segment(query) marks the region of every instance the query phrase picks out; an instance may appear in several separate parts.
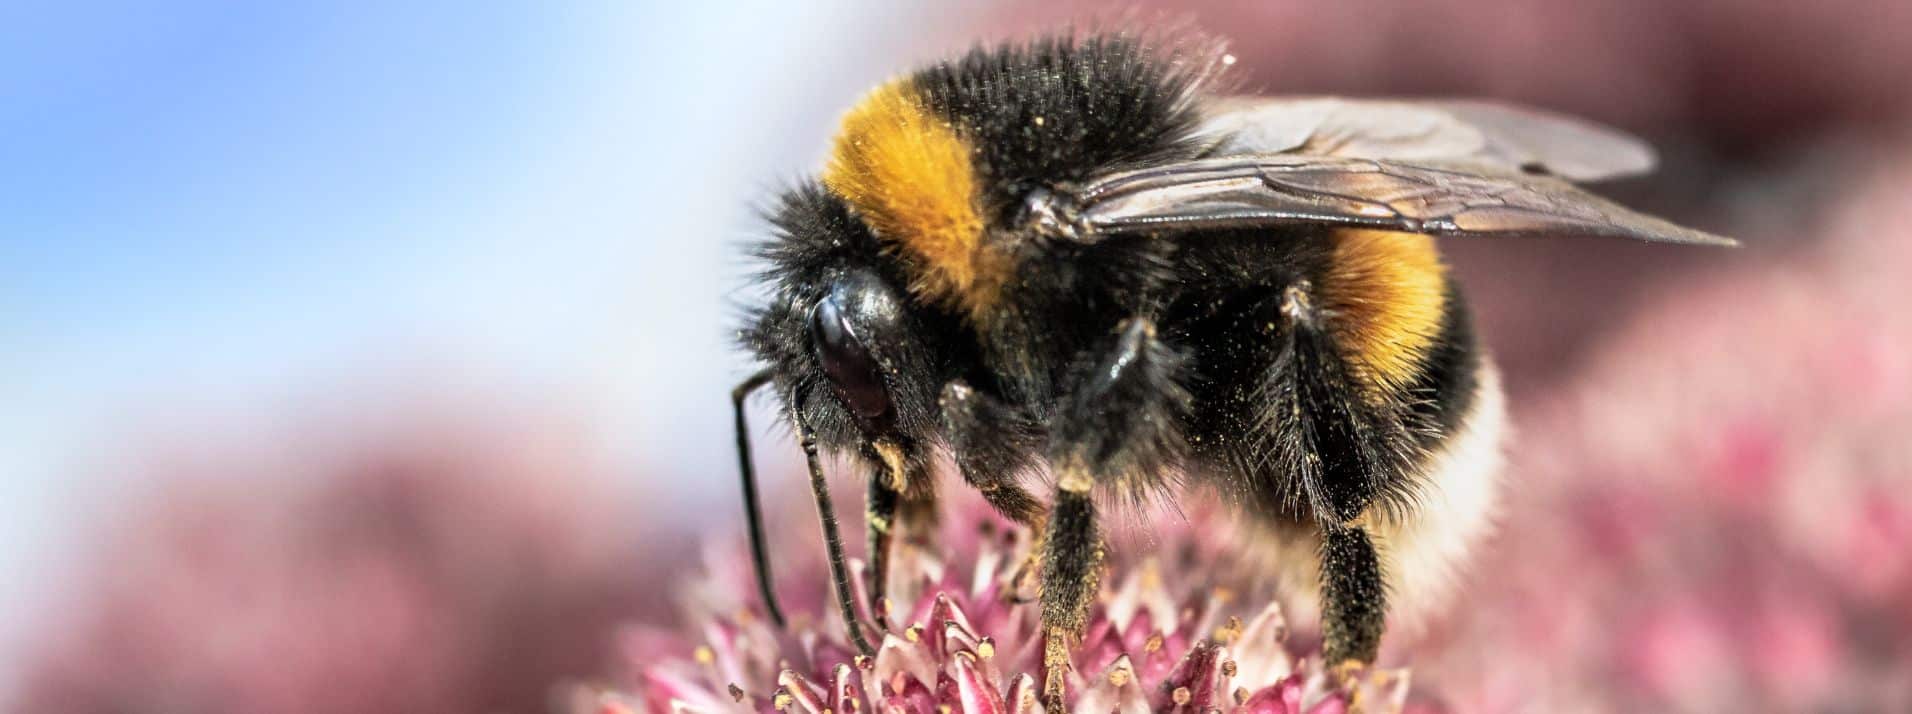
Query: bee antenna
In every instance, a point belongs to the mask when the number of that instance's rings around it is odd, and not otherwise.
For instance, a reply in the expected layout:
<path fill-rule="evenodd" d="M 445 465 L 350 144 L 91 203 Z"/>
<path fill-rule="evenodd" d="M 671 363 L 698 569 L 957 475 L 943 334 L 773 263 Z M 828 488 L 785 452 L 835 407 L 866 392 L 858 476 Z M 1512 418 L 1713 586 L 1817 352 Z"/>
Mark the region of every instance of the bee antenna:
<path fill-rule="evenodd" d="M 735 420 L 735 433 L 741 478 L 741 483 L 753 563 L 760 596 L 768 616 L 774 624 L 782 628 L 786 622 L 774 590 L 751 452 L 745 404 L 750 395 L 770 382 L 773 371 L 766 369 L 752 375 L 731 391 Z"/>

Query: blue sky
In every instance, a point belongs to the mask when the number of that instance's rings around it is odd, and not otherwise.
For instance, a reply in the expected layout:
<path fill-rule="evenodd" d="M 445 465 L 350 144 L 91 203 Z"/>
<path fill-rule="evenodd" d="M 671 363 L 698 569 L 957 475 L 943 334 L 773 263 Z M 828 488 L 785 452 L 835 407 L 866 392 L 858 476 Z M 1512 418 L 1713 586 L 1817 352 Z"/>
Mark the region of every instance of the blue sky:
<path fill-rule="evenodd" d="M 166 430 L 173 415 L 258 408 L 365 367 L 466 366 L 511 386 L 577 395 L 625 463 L 677 473 L 725 472 L 726 480 L 668 486 L 671 498 L 729 505 L 726 390 L 744 366 L 727 352 L 727 324 L 743 271 L 734 248 L 755 229 L 750 202 L 814 164 L 839 109 L 903 58 L 919 57 L 924 13 L 872 2 L 668 6 L 616 2 L 463 4 L 150 2 L 124 1 L 0 5 L 0 360 L 0 572 L 40 574 L 0 586 L 1 637 L 58 574 L 74 539 L 76 516 L 129 486 L 110 458 L 124 429 Z"/>

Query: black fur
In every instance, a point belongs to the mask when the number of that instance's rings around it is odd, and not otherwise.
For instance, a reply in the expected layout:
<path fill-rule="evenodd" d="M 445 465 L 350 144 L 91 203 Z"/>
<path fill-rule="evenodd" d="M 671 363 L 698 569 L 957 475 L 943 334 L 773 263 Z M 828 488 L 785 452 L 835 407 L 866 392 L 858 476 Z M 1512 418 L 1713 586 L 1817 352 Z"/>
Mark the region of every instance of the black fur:
<path fill-rule="evenodd" d="M 1107 490 L 1137 501 L 1164 493 L 1186 449 L 1182 434 L 1191 399 L 1183 384 L 1187 357 L 1158 339 L 1153 322 L 1143 318 L 1128 319 L 1104 344 L 1076 361 L 1063 407 L 1052 423 L 1049 461 L 1064 469 L 1081 469 Z"/>
<path fill-rule="evenodd" d="M 1033 467 L 1046 435 L 1041 426 L 1022 413 L 958 380 L 945 384 L 940 401 L 948 445 L 963 479 L 981 492 L 989 503 L 1005 516 L 1027 525 L 1035 525 L 1042 512 L 1042 504 L 1017 482 L 1020 475 Z"/>
<path fill-rule="evenodd" d="M 975 326 L 982 334 L 977 343 L 987 381 L 997 383 L 1000 395 L 1013 404 L 1027 405 L 1036 419 L 1047 420 L 1059 402 L 1069 370 L 1080 355 L 1104 342 L 1119 322 L 1132 316 L 1154 316 L 1173 282 L 1175 247 L 1166 241 L 1135 238 L 1110 241 L 1099 247 L 1072 245 L 1047 246 L 1020 259 L 1017 279 L 1005 289 L 998 318 Z"/>
<path fill-rule="evenodd" d="M 1030 189 L 1081 180 L 1111 169 L 1192 156 L 1197 148 L 1186 139 L 1197 119 L 1191 96 L 1207 72 L 1202 61 L 1165 62 L 1143 37 L 1113 35 L 1082 38 L 1050 37 L 1028 43 L 976 48 L 958 59 L 935 64 L 913 75 L 911 82 L 932 110 L 961 126 L 978 152 L 977 161 L 987 188 L 984 207 L 999 220 L 1007 220 Z"/>
<path fill-rule="evenodd" d="M 1427 448 L 1459 427 L 1461 420 L 1472 407 L 1478 388 L 1478 373 L 1481 357 L 1473 329 L 1471 313 L 1457 284 L 1450 278 L 1447 283 L 1443 320 L 1440 330 L 1418 377 L 1409 387 L 1409 396 L 1421 444 Z"/>
<path fill-rule="evenodd" d="M 1319 522 L 1330 527 L 1356 519 L 1384 492 L 1405 490 L 1411 479 L 1413 445 L 1400 401 L 1393 399 L 1376 400 L 1356 377 L 1319 316 L 1303 316 L 1293 321 L 1284 350 L 1262 382 L 1261 401 L 1265 407 L 1253 433 L 1271 435 L 1276 467 L 1289 476 L 1290 494 L 1299 491 Z"/>
<path fill-rule="evenodd" d="M 803 405 L 805 421 L 816 431 L 820 443 L 830 450 L 863 451 L 873 435 L 863 433 L 857 420 L 831 390 L 809 327 L 812 310 L 836 288 L 855 281 L 887 296 L 885 303 L 894 307 L 893 314 L 848 314 L 882 369 L 895 411 L 888 436 L 908 446 L 939 443 L 936 399 L 941 383 L 974 361 L 974 340 L 963 331 L 959 318 L 907 299 L 901 265 L 889 257 L 868 228 L 852 215 L 846 203 L 812 181 L 787 191 L 769 216 L 776 233 L 754 251 L 767 266 L 760 278 L 775 287 L 769 301 L 748 311 L 739 338 L 741 345 L 774 371 L 776 387 L 785 404 Z M 927 449 L 913 447 L 908 452 L 917 471 L 927 466 Z M 857 274 L 874 276 L 876 280 L 855 280 Z"/>

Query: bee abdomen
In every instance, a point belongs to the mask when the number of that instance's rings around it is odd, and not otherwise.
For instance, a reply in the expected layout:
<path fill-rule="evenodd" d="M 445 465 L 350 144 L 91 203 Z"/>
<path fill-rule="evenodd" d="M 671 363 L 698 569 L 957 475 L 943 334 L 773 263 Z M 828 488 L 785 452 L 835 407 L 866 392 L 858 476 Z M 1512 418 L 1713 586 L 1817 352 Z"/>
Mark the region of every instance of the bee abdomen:
<path fill-rule="evenodd" d="M 1462 421 L 1478 399 L 1483 358 L 1473 329 L 1471 313 L 1457 284 L 1451 278 L 1446 280 L 1440 329 L 1425 350 L 1418 372 L 1408 385 L 1406 397 L 1416 422 L 1415 430 L 1423 448 L 1433 449 L 1462 425 Z"/>
<path fill-rule="evenodd" d="M 1503 464 L 1502 445 L 1507 432 L 1504 402 L 1496 372 L 1489 359 L 1471 352 L 1463 380 L 1456 379 L 1447 403 L 1452 409 L 1443 416 L 1451 422 L 1425 450 L 1412 513 L 1377 524 L 1373 535 L 1390 546 L 1382 550 L 1382 568 L 1389 592 L 1402 594 L 1391 606 L 1391 627 L 1410 633 L 1419 628 L 1429 615 L 1442 609 L 1451 597 L 1461 569 L 1475 548 L 1491 533 L 1499 505 L 1499 491 Z"/>
<path fill-rule="evenodd" d="M 1427 364 L 1439 340 L 1448 301 L 1447 276 L 1431 237 L 1419 234 L 1361 229 L 1334 230 L 1313 290 L 1318 307 L 1330 328 L 1334 341 L 1373 390 L 1397 393 L 1411 386 Z"/>

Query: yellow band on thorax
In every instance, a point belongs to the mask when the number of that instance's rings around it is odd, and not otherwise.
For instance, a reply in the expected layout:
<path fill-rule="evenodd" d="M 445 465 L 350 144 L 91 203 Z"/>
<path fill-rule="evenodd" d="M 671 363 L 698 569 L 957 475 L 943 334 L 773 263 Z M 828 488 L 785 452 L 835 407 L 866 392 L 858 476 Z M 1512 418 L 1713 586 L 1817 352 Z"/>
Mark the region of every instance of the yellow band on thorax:
<path fill-rule="evenodd" d="M 991 304 L 1006 277 L 1005 258 L 984 242 L 985 223 L 979 203 L 979 189 L 971 150 L 958 128 L 929 110 L 907 82 L 899 79 L 876 89 L 845 116 L 822 180 L 828 189 L 849 203 L 879 238 L 897 249 L 915 272 L 911 288 L 921 296 L 979 314 Z"/>

